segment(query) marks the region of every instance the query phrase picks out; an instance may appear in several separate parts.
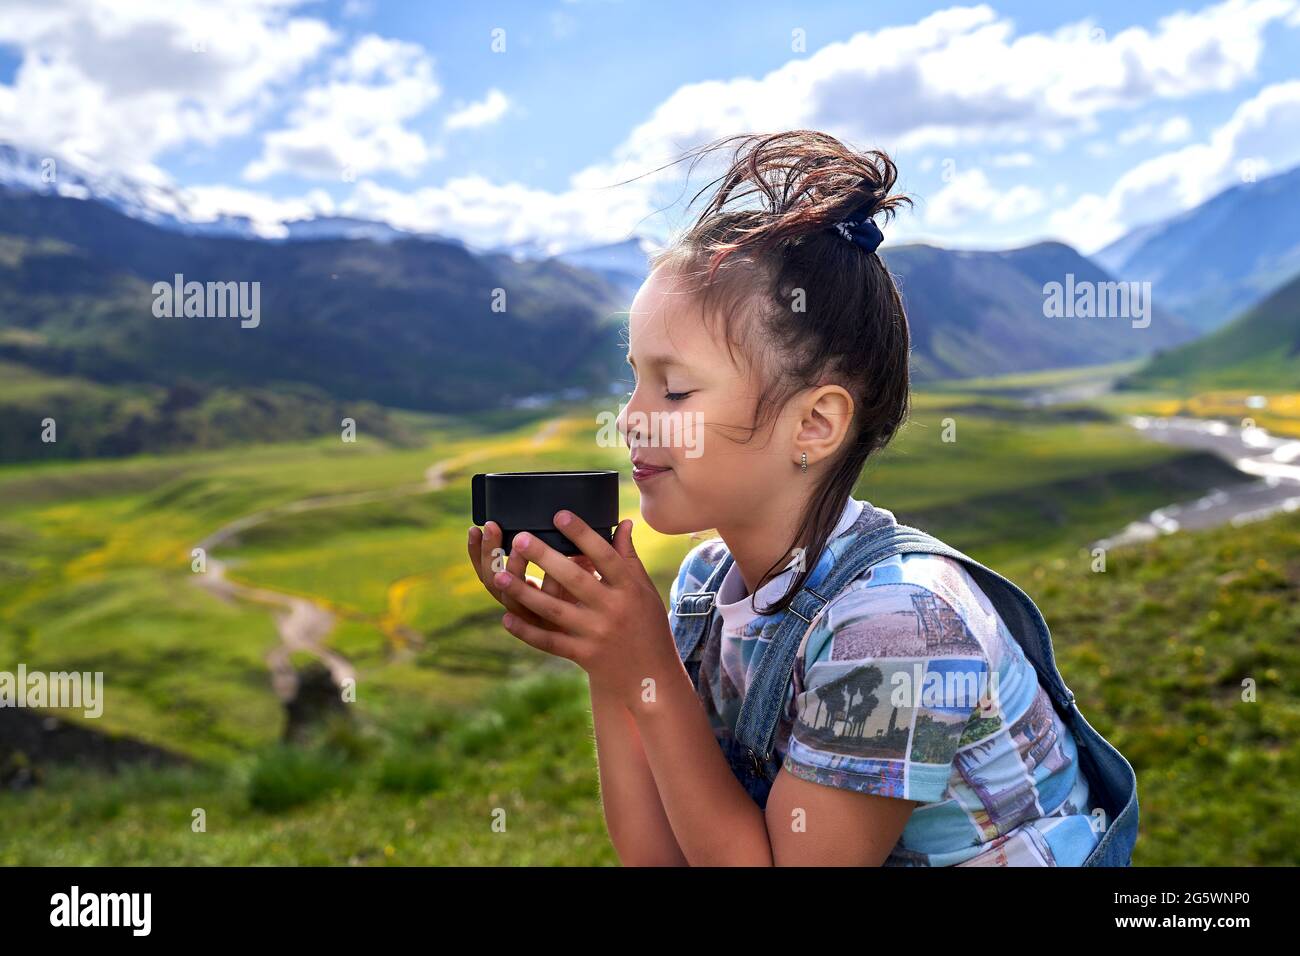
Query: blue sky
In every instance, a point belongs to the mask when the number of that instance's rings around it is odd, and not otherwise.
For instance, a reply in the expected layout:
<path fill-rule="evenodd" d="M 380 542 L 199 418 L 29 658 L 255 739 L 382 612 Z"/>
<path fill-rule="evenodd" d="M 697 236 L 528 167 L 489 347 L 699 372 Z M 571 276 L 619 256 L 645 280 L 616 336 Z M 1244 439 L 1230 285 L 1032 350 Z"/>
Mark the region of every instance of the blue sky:
<path fill-rule="evenodd" d="M 407 229 L 455 235 L 480 246 L 533 241 L 555 250 L 645 234 L 660 239 L 685 223 L 682 182 L 668 174 L 615 185 L 668 161 L 683 148 L 730 133 L 808 127 L 893 153 L 918 208 L 888 228 L 887 241 L 926 240 L 949 246 L 1006 247 L 1051 236 L 1091 251 L 1133 226 L 1187 209 L 1223 188 L 1300 162 L 1300 0 L 1230 0 L 1224 3 L 967 4 L 875 2 L 721 3 L 596 0 L 496 3 L 240 0 L 155 3 L 9 0 L 0 30 L 0 137 L 37 152 L 183 190 L 192 215 L 245 214 L 273 235 L 285 219 L 328 213 L 378 218 Z"/>

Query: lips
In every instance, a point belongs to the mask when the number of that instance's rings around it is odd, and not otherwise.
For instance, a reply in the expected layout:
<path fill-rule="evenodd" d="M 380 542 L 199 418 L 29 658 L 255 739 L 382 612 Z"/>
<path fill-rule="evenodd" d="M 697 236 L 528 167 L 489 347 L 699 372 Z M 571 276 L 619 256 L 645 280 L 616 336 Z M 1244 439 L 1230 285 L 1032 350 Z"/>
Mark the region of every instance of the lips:
<path fill-rule="evenodd" d="M 660 466 L 656 466 L 639 459 L 632 458 L 633 470 L 633 476 L 634 480 L 640 481 L 671 470 L 671 468 Z"/>

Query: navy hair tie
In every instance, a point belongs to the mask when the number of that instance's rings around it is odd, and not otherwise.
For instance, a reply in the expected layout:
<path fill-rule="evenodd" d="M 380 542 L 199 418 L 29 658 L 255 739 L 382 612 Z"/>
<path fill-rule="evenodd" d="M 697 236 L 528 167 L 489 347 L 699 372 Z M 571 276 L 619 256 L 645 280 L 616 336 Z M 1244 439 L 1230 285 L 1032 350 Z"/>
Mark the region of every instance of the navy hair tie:
<path fill-rule="evenodd" d="M 833 226 L 841 236 L 859 246 L 869 253 L 875 252 L 883 240 L 883 234 L 870 215 L 868 210 L 851 215 Z"/>

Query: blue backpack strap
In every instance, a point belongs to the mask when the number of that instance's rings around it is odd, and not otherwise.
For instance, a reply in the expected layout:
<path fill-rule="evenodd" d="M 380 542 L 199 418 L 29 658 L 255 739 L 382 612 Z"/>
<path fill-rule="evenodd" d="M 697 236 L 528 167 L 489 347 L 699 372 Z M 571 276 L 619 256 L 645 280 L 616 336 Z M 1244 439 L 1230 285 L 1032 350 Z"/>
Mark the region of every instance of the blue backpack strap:
<path fill-rule="evenodd" d="M 1125 758 L 1086 722 L 1076 705 L 1074 693 L 1066 686 L 1056 665 L 1048 628 L 1039 609 L 1023 590 L 1003 576 L 920 529 L 891 522 L 864 535 L 843 554 L 827 575 L 821 564 L 790 603 L 790 611 L 776 630 L 746 689 L 736 727 L 736 738 L 749 750 L 755 769 L 766 767 L 772 756 L 773 739 L 803 636 L 827 603 L 872 565 L 898 554 L 919 553 L 943 555 L 961 563 L 990 601 L 1029 660 L 1085 756 L 1080 757 L 1090 765 L 1093 781 L 1101 783 L 1105 792 L 1096 795 L 1111 817 L 1107 831 L 1084 865 L 1128 865 L 1137 834 L 1138 814 L 1135 774 Z"/>
<path fill-rule="evenodd" d="M 712 619 L 712 614 L 717 592 L 734 559 L 728 550 L 722 560 L 710 574 L 702 590 L 679 594 L 673 610 L 675 622 L 674 637 L 680 659 L 684 662 L 689 660 Z"/>
<path fill-rule="evenodd" d="M 776 631 L 748 686 L 737 724 L 736 736 L 764 760 L 769 759 L 775 730 L 801 638 L 813 619 L 832 598 L 873 564 L 898 554 L 925 553 L 947 556 L 964 564 L 1022 647 L 1055 705 L 1075 724 L 1074 694 L 1064 683 L 1057 669 L 1045 622 L 1035 605 L 1018 586 L 961 552 L 916 527 L 892 523 L 862 537 L 837 561 L 828 579 L 816 587 L 812 579 L 791 601 L 789 614 Z M 1025 640 L 1035 634 L 1037 639 Z"/>
<path fill-rule="evenodd" d="M 908 527 L 901 550 L 942 554 L 961 562 L 990 601 L 1033 666 L 1056 709 L 1061 714 L 1079 750 L 1079 761 L 1088 777 L 1093 800 L 1108 813 L 1105 832 L 1082 866 L 1129 866 L 1138 831 L 1139 815 L 1136 774 L 1126 758 L 1087 722 L 1076 703 L 1075 695 L 1065 684 L 1056 664 L 1049 629 L 1040 610 L 1022 589 L 1003 576 L 919 530 Z"/>
<path fill-rule="evenodd" d="M 990 601 L 1030 661 L 1053 702 L 1072 722 L 1075 695 L 1065 684 L 1057 667 L 1047 625 L 1040 611 L 1024 591 L 1011 581 L 972 558 L 918 529 L 900 525 L 901 535 L 897 553 L 922 552 L 947 556 L 963 564 Z M 1032 635 L 1037 635 L 1037 640 L 1027 640 Z"/>

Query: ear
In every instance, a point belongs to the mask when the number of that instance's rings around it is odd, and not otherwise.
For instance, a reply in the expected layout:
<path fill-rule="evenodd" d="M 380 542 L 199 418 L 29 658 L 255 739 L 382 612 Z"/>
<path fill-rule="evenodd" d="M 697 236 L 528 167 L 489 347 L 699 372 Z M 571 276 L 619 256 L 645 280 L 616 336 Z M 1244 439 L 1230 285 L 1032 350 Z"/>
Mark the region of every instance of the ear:
<path fill-rule="evenodd" d="M 831 384 L 810 389 L 800 400 L 799 413 L 793 445 L 794 449 L 792 461 L 799 465 L 801 452 L 806 452 L 809 464 L 827 459 L 833 455 L 842 444 L 853 421 L 854 403 L 852 396 L 842 386 Z"/>

